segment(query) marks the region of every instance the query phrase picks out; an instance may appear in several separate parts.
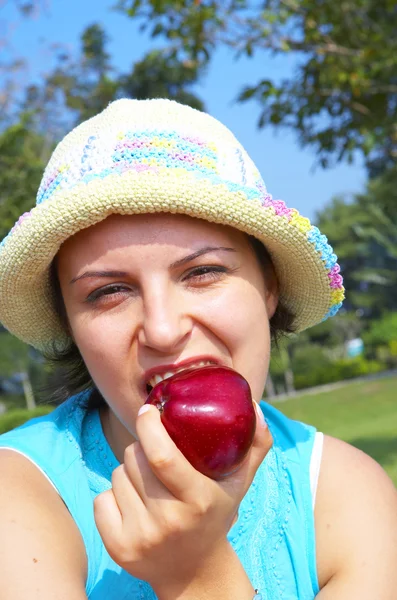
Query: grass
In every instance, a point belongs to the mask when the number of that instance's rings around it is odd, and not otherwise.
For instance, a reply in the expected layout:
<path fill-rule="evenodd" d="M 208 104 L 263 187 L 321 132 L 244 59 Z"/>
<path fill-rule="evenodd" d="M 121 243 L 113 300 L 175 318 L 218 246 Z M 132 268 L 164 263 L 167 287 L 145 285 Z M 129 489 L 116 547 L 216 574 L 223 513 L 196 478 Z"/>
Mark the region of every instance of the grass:
<path fill-rule="evenodd" d="M 382 465 L 397 487 L 397 377 L 388 378 L 358 383 L 351 383 L 333 391 L 325 392 L 315 395 L 299 396 L 273 405 L 289 417 L 313 425 L 320 431 L 348 442 L 364 451 Z"/>

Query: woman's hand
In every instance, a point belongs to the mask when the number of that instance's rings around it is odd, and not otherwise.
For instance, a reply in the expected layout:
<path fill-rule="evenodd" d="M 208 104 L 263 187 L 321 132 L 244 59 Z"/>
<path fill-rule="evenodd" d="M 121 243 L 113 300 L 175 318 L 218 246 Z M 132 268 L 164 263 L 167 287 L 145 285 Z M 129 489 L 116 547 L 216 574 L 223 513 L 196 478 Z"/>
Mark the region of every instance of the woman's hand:
<path fill-rule="evenodd" d="M 125 449 L 124 463 L 114 470 L 112 477 L 112 489 L 101 494 L 95 499 L 94 508 L 97 527 L 110 556 L 124 569 L 134 576 L 149 582 L 156 591 L 166 581 L 190 582 L 200 572 L 205 579 L 204 571 L 213 569 L 211 562 L 215 557 L 219 561 L 222 554 L 230 557 L 230 547 L 226 537 L 236 515 L 241 501 L 248 490 L 258 468 L 272 445 L 271 435 L 264 421 L 258 415 L 254 442 L 243 463 L 235 473 L 220 481 L 215 481 L 205 476 L 193 468 L 176 446 L 161 423 L 160 414 L 156 407 L 149 406 L 149 410 L 137 417 L 136 428 L 139 440 Z"/>

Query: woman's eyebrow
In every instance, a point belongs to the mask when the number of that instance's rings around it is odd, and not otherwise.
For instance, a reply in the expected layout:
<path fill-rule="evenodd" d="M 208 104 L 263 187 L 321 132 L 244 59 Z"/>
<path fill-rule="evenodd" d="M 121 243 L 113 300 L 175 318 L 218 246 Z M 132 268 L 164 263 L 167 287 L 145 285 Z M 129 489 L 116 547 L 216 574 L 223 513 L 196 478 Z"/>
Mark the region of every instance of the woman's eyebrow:
<path fill-rule="evenodd" d="M 87 271 L 82 274 L 74 278 L 70 281 L 70 285 L 81 279 L 88 278 L 96 278 L 100 277 L 107 278 L 124 277 L 127 276 L 127 273 L 123 271 Z"/>
<path fill-rule="evenodd" d="M 207 246 L 185 257 L 174 262 L 170 266 L 170 268 L 173 269 L 189 262 L 201 256 L 215 251 L 219 251 L 236 252 L 236 249 L 227 247 L 217 247 Z"/>
<path fill-rule="evenodd" d="M 235 248 L 221 247 L 217 247 L 207 246 L 187 256 L 172 263 L 169 267 L 173 269 L 184 264 L 193 260 L 198 257 L 215 251 L 219 251 L 236 252 Z M 129 273 L 122 271 L 86 271 L 80 275 L 73 278 L 70 282 L 72 284 L 79 280 L 86 278 L 99 278 L 97 277 L 105 278 L 126 277 Z"/>

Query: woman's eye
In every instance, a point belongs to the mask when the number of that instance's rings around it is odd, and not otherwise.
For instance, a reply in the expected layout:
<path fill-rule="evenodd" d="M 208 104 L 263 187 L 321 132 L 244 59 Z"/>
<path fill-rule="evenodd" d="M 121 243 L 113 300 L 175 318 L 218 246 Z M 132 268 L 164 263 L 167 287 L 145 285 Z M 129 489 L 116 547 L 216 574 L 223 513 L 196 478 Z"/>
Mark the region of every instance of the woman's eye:
<path fill-rule="evenodd" d="M 113 300 L 119 297 L 123 296 L 130 291 L 128 288 L 120 284 L 110 285 L 103 288 L 98 289 L 89 294 L 86 301 L 89 302 L 94 302 L 103 299 L 104 301 L 109 300 Z"/>
<path fill-rule="evenodd" d="M 218 280 L 222 274 L 226 273 L 227 269 L 221 266 L 202 266 L 196 268 L 191 271 L 185 276 L 185 280 L 202 281 L 207 281 Z"/>

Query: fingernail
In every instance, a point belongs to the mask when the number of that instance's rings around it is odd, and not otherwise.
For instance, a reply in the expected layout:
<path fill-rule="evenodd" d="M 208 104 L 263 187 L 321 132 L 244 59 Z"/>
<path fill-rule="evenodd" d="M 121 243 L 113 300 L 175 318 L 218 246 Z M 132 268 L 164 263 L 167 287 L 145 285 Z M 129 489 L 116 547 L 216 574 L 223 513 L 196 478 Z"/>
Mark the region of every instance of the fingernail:
<path fill-rule="evenodd" d="M 266 420 L 265 420 L 263 412 L 259 405 L 255 400 L 254 403 L 253 401 L 254 405 L 256 411 L 259 418 L 260 423 L 262 427 L 266 428 L 267 426 Z"/>
<path fill-rule="evenodd" d="M 150 410 L 150 405 L 148 405 L 144 404 L 139 410 L 138 412 L 138 416 L 139 416 L 145 413 Z"/>

